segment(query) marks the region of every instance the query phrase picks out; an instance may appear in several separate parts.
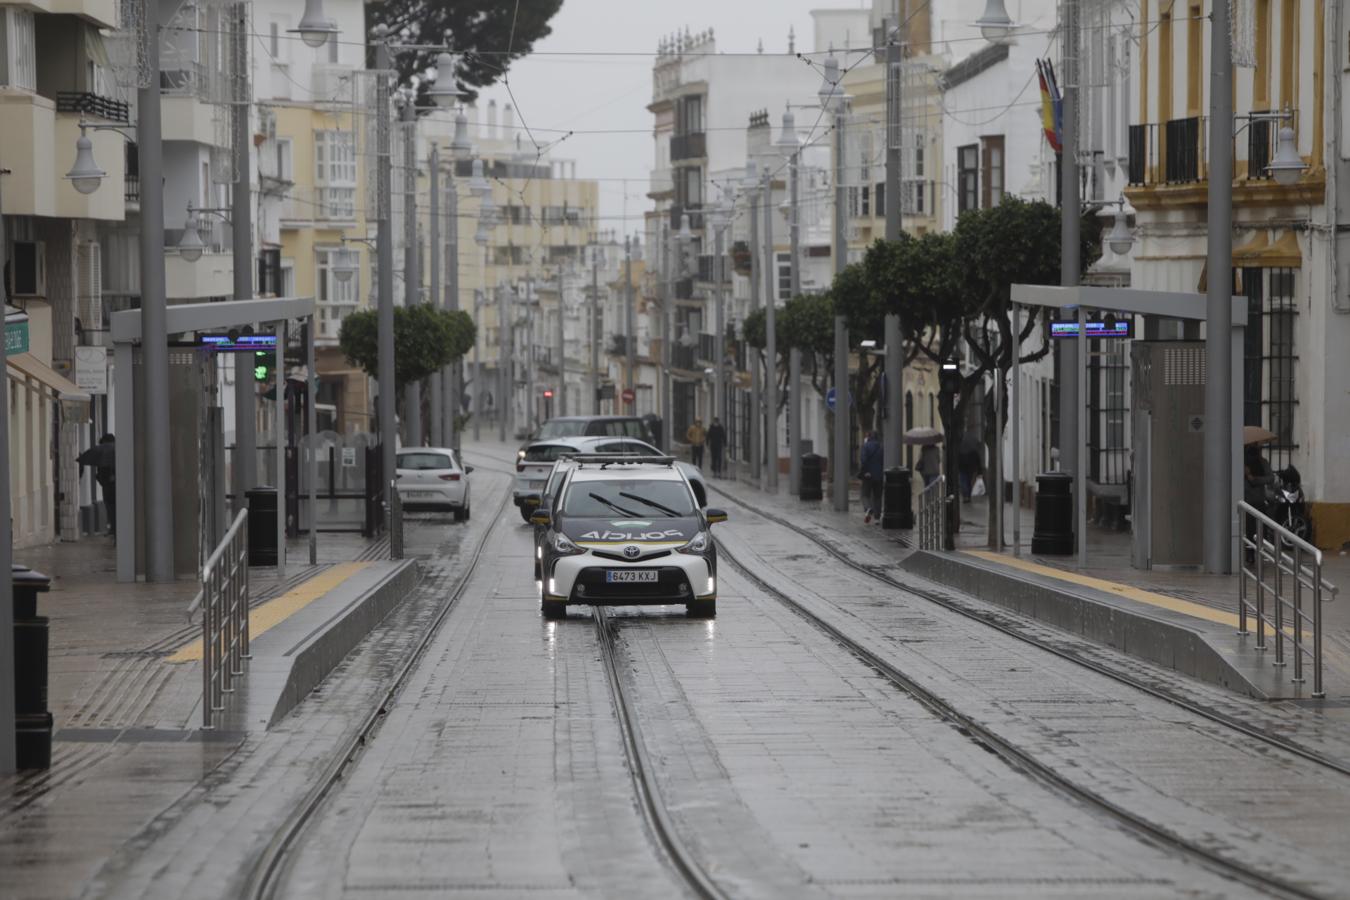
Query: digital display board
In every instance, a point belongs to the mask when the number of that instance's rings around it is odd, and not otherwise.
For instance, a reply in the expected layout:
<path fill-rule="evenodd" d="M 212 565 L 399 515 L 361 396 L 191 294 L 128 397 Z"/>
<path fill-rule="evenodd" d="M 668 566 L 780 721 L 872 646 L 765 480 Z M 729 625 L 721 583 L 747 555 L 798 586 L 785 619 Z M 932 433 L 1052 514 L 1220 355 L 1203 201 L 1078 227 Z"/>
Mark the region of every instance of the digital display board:
<path fill-rule="evenodd" d="M 1127 339 L 1133 337 L 1133 322 L 1131 318 L 1122 317 L 1109 323 L 1098 320 L 1086 320 L 1086 338 L 1091 339 Z M 1051 338 L 1072 338 L 1078 336 L 1078 323 L 1074 321 L 1051 321 Z"/>
<path fill-rule="evenodd" d="M 197 337 L 194 345 L 222 352 L 273 351 L 276 345 L 276 334 L 255 334 L 239 335 L 232 339 L 228 334 L 202 334 Z"/>

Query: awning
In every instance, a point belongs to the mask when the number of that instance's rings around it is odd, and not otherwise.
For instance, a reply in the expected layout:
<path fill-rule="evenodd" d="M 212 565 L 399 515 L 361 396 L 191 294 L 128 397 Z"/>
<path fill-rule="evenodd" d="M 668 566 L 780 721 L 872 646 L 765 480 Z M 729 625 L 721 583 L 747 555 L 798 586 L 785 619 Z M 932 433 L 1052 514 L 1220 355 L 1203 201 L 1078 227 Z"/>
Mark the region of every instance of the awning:
<path fill-rule="evenodd" d="M 62 401 L 90 402 L 90 394 L 81 390 L 72 382 L 42 362 L 31 353 L 23 353 L 6 357 L 10 377 L 25 378 L 32 378 L 48 388 Z"/>

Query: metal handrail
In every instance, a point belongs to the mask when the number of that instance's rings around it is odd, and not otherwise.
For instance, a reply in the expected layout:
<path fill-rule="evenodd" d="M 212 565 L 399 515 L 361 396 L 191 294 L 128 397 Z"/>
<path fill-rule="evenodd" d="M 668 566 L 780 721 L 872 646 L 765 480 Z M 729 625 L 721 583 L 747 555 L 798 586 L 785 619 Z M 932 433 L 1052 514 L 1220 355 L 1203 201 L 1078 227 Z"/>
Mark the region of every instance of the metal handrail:
<path fill-rule="evenodd" d="M 1294 672 L 1293 683 L 1304 683 L 1303 658 L 1309 656 L 1313 664 L 1313 697 L 1323 698 L 1322 604 L 1335 598 L 1339 590 L 1322 576 L 1323 556 L 1320 550 L 1247 503 L 1238 502 L 1242 553 L 1239 584 L 1239 635 L 1248 635 L 1248 613 L 1255 615 L 1257 635 L 1256 650 L 1267 650 L 1265 630 L 1268 624 L 1275 635 L 1275 667 L 1285 667 L 1284 642 L 1287 638 L 1293 642 Z M 1310 612 L 1304 610 L 1303 595 L 1305 589 L 1312 592 L 1312 608 Z M 1304 639 L 1305 625 L 1311 625 L 1312 646 L 1310 650 Z M 1249 578 L 1255 590 L 1255 603 L 1249 600 Z M 1268 593 L 1272 601 L 1270 612 L 1265 608 Z M 1285 623 L 1285 612 L 1292 613 L 1291 622 Z M 1274 577 L 1268 581 L 1267 562 Z M 1291 576 L 1292 585 L 1285 584 L 1285 575 Z"/>
<path fill-rule="evenodd" d="M 216 714 L 224 710 L 225 696 L 234 692 L 234 680 L 244 674 L 243 661 L 251 658 L 249 621 L 250 591 L 248 555 L 248 510 L 243 508 L 202 567 L 202 588 L 188 608 L 189 617 L 200 606 L 202 617 L 203 729 L 214 728 Z"/>
<path fill-rule="evenodd" d="M 922 490 L 919 496 L 919 515 L 918 520 L 919 550 L 942 550 L 945 544 L 947 499 L 946 494 L 946 480 L 944 475 L 939 475 L 937 479 Z"/>

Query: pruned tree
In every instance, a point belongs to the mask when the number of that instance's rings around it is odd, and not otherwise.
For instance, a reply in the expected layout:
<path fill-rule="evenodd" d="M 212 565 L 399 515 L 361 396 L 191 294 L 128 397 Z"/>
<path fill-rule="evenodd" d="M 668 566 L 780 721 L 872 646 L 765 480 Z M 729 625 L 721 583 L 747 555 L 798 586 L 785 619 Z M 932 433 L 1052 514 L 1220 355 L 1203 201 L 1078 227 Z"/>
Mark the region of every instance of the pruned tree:
<path fill-rule="evenodd" d="M 396 307 L 394 311 L 395 375 L 396 389 L 401 392 L 406 384 L 423 379 L 467 354 L 473 347 L 476 337 L 476 326 L 469 314 L 461 310 L 449 311 L 423 304 L 410 307 Z M 339 333 L 339 346 L 347 360 L 373 378 L 378 378 L 379 351 L 378 346 L 378 312 L 372 308 L 351 313 L 343 319 Z"/>
<path fill-rule="evenodd" d="M 550 21 L 562 6 L 562 0 L 521 0 L 515 3 L 504 3 L 499 0 L 386 0 L 366 5 L 368 35 L 373 42 L 388 38 L 400 43 L 445 46 L 457 53 L 456 81 L 470 98 L 476 96 L 477 89 L 489 86 L 502 78 L 513 61 L 529 53 L 535 43 L 551 33 Z M 402 83 L 420 82 L 419 92 L 426 90 L 428 69 L 435 66 L 437 53 L 429 50 L 396 54 L 395 65 Z M 421 98 L 418 105 L 425 105 L 425 98 Z"/>

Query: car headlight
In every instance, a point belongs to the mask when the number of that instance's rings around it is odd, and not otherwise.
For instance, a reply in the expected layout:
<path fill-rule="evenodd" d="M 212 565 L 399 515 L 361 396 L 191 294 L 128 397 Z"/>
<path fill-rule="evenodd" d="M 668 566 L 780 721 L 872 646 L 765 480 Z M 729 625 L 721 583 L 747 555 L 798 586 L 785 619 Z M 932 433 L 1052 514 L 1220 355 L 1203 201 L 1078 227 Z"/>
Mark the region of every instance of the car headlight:
<path fill-rule="evenodd" d="M 567 555 L 575 555 L 585 552 L 563 534 L 556 534 L 553 539 L 553 548 L 556 553 Z"/>
<path fill-rule="evenodd" d="M 702 554 L 706 552 L 710 543 L 710 539 L 707 531 L 700 531 L 693 539 L 681 547 L 677 548 L 678 552 L 689 554 Z"/>

